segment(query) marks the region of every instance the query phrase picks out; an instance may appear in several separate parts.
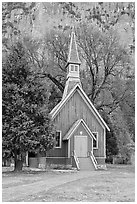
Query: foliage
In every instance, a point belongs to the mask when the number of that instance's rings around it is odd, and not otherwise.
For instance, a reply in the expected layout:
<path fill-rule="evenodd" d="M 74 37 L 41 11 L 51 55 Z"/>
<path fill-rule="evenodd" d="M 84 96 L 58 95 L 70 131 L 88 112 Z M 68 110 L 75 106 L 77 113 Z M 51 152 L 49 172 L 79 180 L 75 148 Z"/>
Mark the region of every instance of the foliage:
<path fill-rule="evenodd" d="M 97 103 L 99 103 L 97 108 L 99 109 L 105 106 L 110 107 L 111 107 L 111 100 L 109 104 L 108 104 L 103 100 L 105 95 L 109 95 L 110 101 L 112 98 L 112 103 L 114 102 L 113 98 L 112 87 L 113 79 L 114 77 L 119 75 L 126 67 L 129 62 L 128 61 L 128 51 L 120 45 L 118 40 L 118 36 L 115 30 L 112 29 L 112 30 L 105 32 L 105 34 L 100 31 L 97 27 L 91 26 L 87 26 L 86 24 L 82 24 L 78 30 L 78 36 L 79 42 L 78 42 L 81 49 L 82 58 L 85 60 L 87 68 L 87 72 L 88 74 L 91 79 L 91 89 L 89 94 L 88 92 L 88 95 L 93 103 L 97 105 Z M 100 94 L 104 96 L 99 100 L 100 99 L 98 99 Z M 121 99 L 124 96 L 120 96 Z M 107 101 L 108 103 L 108 98 Z"/>
<path fill-rule="evenodd" d="M 125 100 L 124 100 L 120 103 L 120 107 L 122 111 L 124 120 L 125 120 L 126 124 L 131 135 L 132 140 L 135 142 L 135 90 L 134 92 L 135 88 L 135 81 L 134 77 L 129 77 L 127 81 L 126 80 L 126 85 L 128 92 L 127 97 L 125 97 Z"/>
<path fill-rule="evenodd" d="M 126 124 L 126 121 L 124 119 L 124 115 L 122 111 L 121 111 L 119 107 L 117 110 L 116 110 L 112 113 L 109 116 L 112 126 L 112 128 L 114 131 L 115 136 L 117 140 L 118 154 L 122 161 L 125 163 L 129 162 L 131 157 L 132 151 L 132 146 L 134 146 L 134 143 L 132 139 L 132 134 L 133 133 L 129 132 L 128 127 Z"/>
<path fill-rule="evenodd" d="M 113 163 L 113 160 L 114 156 L 118 154 L 119 153 L 119 149 L 117 139 L 117 134 L 116 136 L 115 131 L 112 121 L 110 119 L 109 115 L 108 115 L 104 112 L 103 111 L 102 116 L 106 123 L 109 127 L 111 131 L 108 131 L 107 129 L 106 134 L 106 162 L 111 163 Z"/>
<path fill-rule="evenodd" d="M 50 104 L 48 104 L 49 110 L 50 111 L 61 101 L 62 97 L 62 96 L 59 91 L 54 84 L 53 86 L 52 84 L 50 91 L 48 92 L 50 92 L 49 101 L 48 103 Z"/>
<path fill-rule="evenodd" d="M 25 49 L 23 47 L 21 43 L 17 43 L 17 45 L 13 46 L 10 53 L 5 62 L 3 62 L 3 94 L 2 98 L 3 118 L 3 152 L 8 150 L 10 153 L 16 159 L 17 155 L 22 155 L 24 152 L 29 151 L 39 152 L 40 151 L 46 151 L 53 147 L 54 143 L 54 129 L 49 116 L 48 103 L 48 98 L 46 90 L 43 85 L 33 72 L 33 70 L 30 70 L 25 53 Z"/>
<path fill-rule="evenodd" d="M 117 155 L 118 154 L 117 139 L 112 129 L 111 128 L 111 132 L 107 132 L 106 137 L 106 152 L 108 158 L 110 155 Z"/>

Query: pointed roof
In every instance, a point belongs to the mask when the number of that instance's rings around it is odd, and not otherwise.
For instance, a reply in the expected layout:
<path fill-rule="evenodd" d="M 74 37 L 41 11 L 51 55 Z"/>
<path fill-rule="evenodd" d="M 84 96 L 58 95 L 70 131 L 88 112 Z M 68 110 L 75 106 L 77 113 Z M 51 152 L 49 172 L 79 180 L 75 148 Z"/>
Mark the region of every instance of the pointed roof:
<path fill-rule="evenodd" d="M 64 106 L 71 97 L 72 97 L 76 90 L 78 91 L 78 92 L 81 96 L 90 109 L 91 111 L 95 116 L 99 123 L 109 131 L 110 131 L 110 130 L 106 123 L 101 116 L 90 100 L 79 84 L 76 84 L 74 87 L 65 98 L 63 98 L 59 104 L 53 108 L 53 109 L 50 113 L 50 114 L 53 120 L 56 116 Z"/>
<path fill-rule="evenodd" d="M 75 34 L 74 30 L 74 26 L 71 34 L 71 39 L 70 43 L 69 52 L 67 63 L 68 64 L 72 63 L 77 64 L 81 64 L 78 53 L 77 47 Z"/>
<path fill-rule="evenodd" d="M 67 140 L 70 139 L 70 138 L 72 135 L 77 129 L 80 125 L 81 123 L 82 125 L 91 138 L 95 139 L 96 141 L 96 139 L 91 131 L 83 119 L 80 119 L 76 121 L 71 127 L 64 137 L 63 140 Z"/>

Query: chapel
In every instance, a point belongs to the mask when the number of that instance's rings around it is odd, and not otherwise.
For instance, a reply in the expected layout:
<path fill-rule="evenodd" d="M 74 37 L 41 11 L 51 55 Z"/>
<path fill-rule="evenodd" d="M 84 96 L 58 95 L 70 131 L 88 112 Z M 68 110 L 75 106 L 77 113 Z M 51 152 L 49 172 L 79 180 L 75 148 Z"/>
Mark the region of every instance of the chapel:
<path fill-rule="evenodd" d="M 67 71 L 67 75 L 66 82 L 62 99 L 53 109 L 50 114 L 55 125 L 57 129 L 56 136 L 56 146 L 52 149 L 47 152 L 46 162 L 50 164 L 59 164 L 68 165 L 76 168 L 79 170 L 96 170 L 101 166 L 105 166 L 106 150 L 106 128 L 109 132 L 109 128 L 86 94 L 82 88 L 80 77 L 80 68 L 81 62 L 79 56 L 76 39 L 75 33 L 73 28 L 71 35 L 68 58 L 66 66 Z"/>

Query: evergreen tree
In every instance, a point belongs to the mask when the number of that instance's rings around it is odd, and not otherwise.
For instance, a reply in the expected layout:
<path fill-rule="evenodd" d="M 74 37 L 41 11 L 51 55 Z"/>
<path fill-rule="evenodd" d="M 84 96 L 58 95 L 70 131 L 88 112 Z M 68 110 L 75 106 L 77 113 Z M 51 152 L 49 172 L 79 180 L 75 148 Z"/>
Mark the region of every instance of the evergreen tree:
<path fill-rule="evenodd" d="M 15 163 L 15 170 L 22 170 L 23 162 L 23 155 L 26 151 L 39 152 L 45 152 L 50 149 L 54 147 L 54 127 L 51 121 L 49 116 L 48 105 L 48 98 L 47 93 L 45 87 L 40 80 L 36 77 L 34 73 L 29 66 L 23 45 L 19 42 L 14 46 L 12 46 L 11 51 L 3 63 L 3 75 L 2 80 L 3 80 L 2 110 L 3 120 L 2 118 L 3 126 L 3 142 L 2 140 L 3 153 L 8 152 L 8 154 L 13 156 Z"/>

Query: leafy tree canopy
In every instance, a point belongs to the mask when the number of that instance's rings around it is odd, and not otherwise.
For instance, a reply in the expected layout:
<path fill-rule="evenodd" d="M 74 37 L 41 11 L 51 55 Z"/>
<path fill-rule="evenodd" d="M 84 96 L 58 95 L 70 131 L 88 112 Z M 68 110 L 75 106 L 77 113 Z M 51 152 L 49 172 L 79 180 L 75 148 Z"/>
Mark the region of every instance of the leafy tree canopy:
<path fill-rule="evenodd" d="M 14 156 L 15 160 L 15 167 L 16 169 L 17 157 L 27 151 L 41 152 L 45 152 L 50 149 L 54 147 L 54 128 L 52 124 L 49 116 L 48 103 L 48 96 L 45 87 L 35 75 L 32 70 L 30 70 L 28 62 L 26 57 L 25 50 L 21 43 L 18 43 L 14 46 L 13 46 L 9 55 L 3 63 L 3 93 L 2 97 L 3 113 L 3 152 L 8 151 L 10 155 Z"/>

